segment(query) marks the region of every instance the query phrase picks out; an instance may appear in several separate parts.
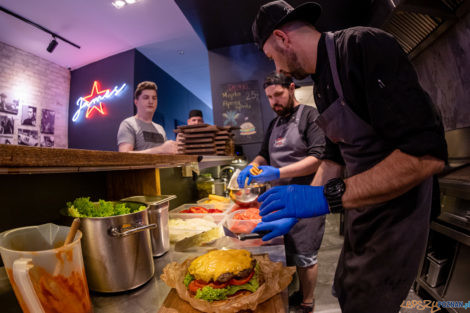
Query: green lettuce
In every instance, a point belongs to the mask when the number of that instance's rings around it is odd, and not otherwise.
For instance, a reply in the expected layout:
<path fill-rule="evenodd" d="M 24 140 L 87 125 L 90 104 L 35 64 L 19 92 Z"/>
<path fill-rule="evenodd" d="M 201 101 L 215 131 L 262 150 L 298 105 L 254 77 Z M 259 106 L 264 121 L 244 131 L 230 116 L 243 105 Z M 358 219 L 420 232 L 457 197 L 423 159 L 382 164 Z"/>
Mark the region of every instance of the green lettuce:
<path fill-rule="evenodd" d="M 190 275 L 192 274 L 187 273 L 184 279 L 184 283 L 187 288 L 188 286 L 193 279 L 194 281 L 194 276 Z"/>
<path fill-rule="evenodd" d="M 76 217 L 104 217 L 120 215 L 138 212 L 146 209 L 146 206 L 140 206 L 136 209 L 133 209 L 126 206 L 126 203 L 121 203 L 109 201 L 101 200 L 101 199 L 97 202 L 92 202 L 89 197 L 81 197 L 76 199 L 72 202 L 67 202 L 67 212 L 69 216 Z"/>

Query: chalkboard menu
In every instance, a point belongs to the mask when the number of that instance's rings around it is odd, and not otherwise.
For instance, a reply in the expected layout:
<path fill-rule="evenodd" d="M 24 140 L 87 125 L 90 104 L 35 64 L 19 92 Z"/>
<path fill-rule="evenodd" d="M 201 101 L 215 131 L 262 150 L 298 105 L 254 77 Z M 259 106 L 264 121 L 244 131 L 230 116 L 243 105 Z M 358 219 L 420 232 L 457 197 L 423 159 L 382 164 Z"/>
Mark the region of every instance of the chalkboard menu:
<path fill-rule="evenodd" d="M 246 143 L 259 142 L 263 140 L 263 134 L 258 82 L 257 80 L 222 84 L 220 88 L 221 109 L 220 112 L 223 126 L 228 126 L 241 127 L 238 129 L 234 130 L 234 139 L 236 144 L 242 144 Z"/>

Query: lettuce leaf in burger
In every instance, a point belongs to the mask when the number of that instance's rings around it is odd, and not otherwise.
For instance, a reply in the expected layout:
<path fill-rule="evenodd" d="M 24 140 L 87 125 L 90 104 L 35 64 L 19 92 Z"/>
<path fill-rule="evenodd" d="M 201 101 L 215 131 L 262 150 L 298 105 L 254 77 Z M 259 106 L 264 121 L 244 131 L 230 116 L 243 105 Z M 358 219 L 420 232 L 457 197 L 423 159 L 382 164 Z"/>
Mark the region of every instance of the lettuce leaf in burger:
<path fill-rule="evenodd" d="M 241 249 L 233 249 L 229 250 L 214 250 L 200 256 L 193 260 L 188 268 L 188 272 L 185 277 L 184 282 L 190 293 L 196 298 L 205 300 L 210 302 L 226 299 L 242 291 L 249 292 L 255 292 L 259 287 L 259 267 L 249 251 Z"/>

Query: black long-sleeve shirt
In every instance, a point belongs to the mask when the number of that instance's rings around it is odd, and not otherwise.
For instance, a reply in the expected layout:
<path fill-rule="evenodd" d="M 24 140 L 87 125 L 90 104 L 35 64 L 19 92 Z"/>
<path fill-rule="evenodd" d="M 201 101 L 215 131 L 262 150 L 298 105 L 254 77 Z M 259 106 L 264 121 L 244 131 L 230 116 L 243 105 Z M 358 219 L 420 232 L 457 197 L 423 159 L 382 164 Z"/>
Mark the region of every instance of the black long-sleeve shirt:
<path fill-rule="evenodd" d="M 375 130 L 387 143 L 405 153 L 416 156 L 430 155 L 443 160 L 447 160 L 447 150 L 442 123 L 439 113 L 426 92 L 420 86 L 416 72 L 405 54 L 395 39 L 389 34 L 381 30 L 367 27 L 355 27 L 335 32 L 336 56 L 339 75 L 346 102 L 357 115 L 372 126 Z M 324 34 L 322 34 L 318 44 L 317 62 L 316 73 L 311 77 L 314 81 L 314 97 L 320 115 L 332 103 L 338 98 L 334 85 L 328 58 Z M 323 159 L 328 159 L 344 164 L 337 145 L 327 140 Z"/>

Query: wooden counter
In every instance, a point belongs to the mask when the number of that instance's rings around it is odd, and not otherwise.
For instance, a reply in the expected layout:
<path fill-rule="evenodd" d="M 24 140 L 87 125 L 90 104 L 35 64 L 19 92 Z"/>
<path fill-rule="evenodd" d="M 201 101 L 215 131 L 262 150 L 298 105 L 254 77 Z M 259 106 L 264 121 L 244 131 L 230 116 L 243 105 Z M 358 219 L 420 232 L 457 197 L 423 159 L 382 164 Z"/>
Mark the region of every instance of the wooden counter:
<path fill-rule="evenodd" d="M 50 173 L 66 172 L 91 171 L 123 170 L 130 169 L 156 168 L 182 166 L 194 162 L 198 162 L 198 156 L 194 155 L 163 155 L 132 153 L 128 153 L 105 151 L 98 151 L 74 149 L 46 148 L 5 145 L 0 145 L 0 174 L 31 173 L 37 172 Z"/>
<path fill-rule="evenodd" d="M 0 231 L 26 225 L 32 225 L 55 221 L 59 219 L 59 210 L 64 207 L 67 201 L 71 201 L 77 197 L 88 196 L 93 200 L 101 199 L 114 200 L 136 195 L 154 196 L 161 195 L 160 176 L 159 169 L 186 166 L 190 166 L 195 169 L 230 163 L 232 157 L 203 156 L 191 155 L 160 155 L 72 149 L 46 148 L 5 145 L 0 145 L 0 218 Z M 181 171 L 173 171 L 174 179 L 181 179 Z M 192 178 L 185 179 L 192 182 Z"/>

